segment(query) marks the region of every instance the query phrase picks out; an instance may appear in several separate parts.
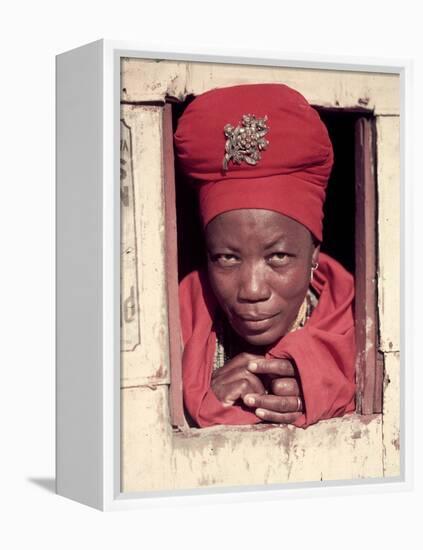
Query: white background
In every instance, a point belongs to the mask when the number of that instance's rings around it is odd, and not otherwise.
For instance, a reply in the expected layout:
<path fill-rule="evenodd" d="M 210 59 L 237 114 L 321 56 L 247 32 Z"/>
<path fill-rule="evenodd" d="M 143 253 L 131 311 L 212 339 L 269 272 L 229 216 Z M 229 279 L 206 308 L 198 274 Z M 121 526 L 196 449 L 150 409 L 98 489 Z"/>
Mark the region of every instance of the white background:
<path fill-rule="evenodd" d="M 410 337 L 413 325 L 415 340 L 419 341 L 418 311 L 422 310 L 421 291 L 417 286 L 421 272 L 421 222 L 422 182 L 418 163 L 422 156 L 422 100 L 423 95 L 422 22 L 416 2 L 317 0 L 296 2 L 244 1 L 116 1 L 108 4 L 95 0 L 65 2 L 41 0 L 3 4 L 0 24 L 1 54 L 1 216 L 1 381 L 0 388 L 1 452 L 0 544 L 1 548 L 62 549 L 155 547 L 159 548 L 178 547 L 222 550 L 243 545 L 249 548 L 330 549 L 396 548 L 404 543 L 413 549 L 422 544 L 422 449 L 420 392 L 422 377 L 416 342 L 408 364 L 414 369 L 415 403 L 415 488 L 412 492 L 323 497 L 231 504 L 169 507 L 127 512 L 101 513 L 53 494 L 54 460 L 54 55 L 100 38 L 136 41 L 146 47 L 177 48 L 195 52 L 199 46 L 215 52 L 226 47 L 280 53 L 282 58 L 291 54 L 314 54 L 414 59 L 412 162 L 413 223 L 415 231 L 413 250 L 407 240 L 413 263 L 407 267 L 414 272 L 413 311 L 407 313 L 406 337 Z"/>

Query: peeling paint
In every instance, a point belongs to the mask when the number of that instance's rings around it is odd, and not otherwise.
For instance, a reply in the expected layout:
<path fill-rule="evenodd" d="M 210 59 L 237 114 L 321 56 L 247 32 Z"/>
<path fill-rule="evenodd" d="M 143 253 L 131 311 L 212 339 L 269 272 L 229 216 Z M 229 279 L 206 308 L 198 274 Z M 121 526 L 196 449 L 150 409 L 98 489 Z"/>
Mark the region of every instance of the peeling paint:
<path fill-rule="evenodd" d="M 358 104 L 365 106 L 367 106 L 369 104 L 370 100 L 370 98 L 366 96 L 367 97 L 360 97 L 358 100 Z"/>
<path fill-rule="evenodd" d="M 216 479 L 212 478 L 210 478 L 210 479 L 205 476 L 201 476 L 198 480 L 198 485 L 201 487 L 213 485 L 217 484 L 216 483 Z"/>
<path fill-rule="evenodd" d="M 368 425 L 374 421 L 381 423 L 381 416 L 378 414 L 371 414 L 369 415 L 363 415 L 360 417 L 361 423 L 361 424 L 366 425 Z"/>
<path fill-rule="evenodd" d="M 400 475 L 401 471 L 400 446 L 400 366 L 400 357 L 399 353 L 391 353 L 384 353 L 385 369 L 385 380 L 389 379 L 389 384 L 385 384 L 384 394 L 383 409 L 384 428 L 383 431 L 383 464 L 384 476 L 388 477 Z"/>
<path fill-rule="evenodd" d="M 158 379 L 160 379 L 164 377 L 166 373 L 166 372 L 162 364 L 160 364 L 158 369 L 155 374 L 155 377 Z"/>

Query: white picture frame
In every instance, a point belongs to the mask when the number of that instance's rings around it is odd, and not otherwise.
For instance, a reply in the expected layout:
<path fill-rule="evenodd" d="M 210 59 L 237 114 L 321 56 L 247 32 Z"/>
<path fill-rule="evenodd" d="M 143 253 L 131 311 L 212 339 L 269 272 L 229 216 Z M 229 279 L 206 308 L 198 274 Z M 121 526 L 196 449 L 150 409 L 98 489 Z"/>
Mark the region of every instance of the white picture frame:
<path fill-rule="evenodd" d="M 57 56 L 57 412 L 57 493 L 102 510 L 117 510 L 182 502 L 192 504 L 202 501 L 241 501 L 247 499 L 276 499 L 295 496 L 315 496 L 318 485 L 320 494 L 335 493 L 339 494 L 407 490 L 412 486 L 412 392 L 412 375 L 407 341 L 404 337 L 405 307 L 411 302 L 406 290 L 412 273 L 404 269 L 404 259 L 409 248 L 410 214 L 410 196 L 406 191 L 408 185 L 410 104 L 408 96 L 412 74 L 411 63 L 407 60 L 389 60 L 282 55 L 274 52 L 258 57 L 252 52 L 181 52 L 147 51 L 139 44 L 101 40 Z M 340 482 L 328 481 L 254 487 L 233 487 L 167 491 L 121 492 L 120 353 L 120 187 L 119 136 L 120 122 L 120 62 L 122 57 L 227 63 L 396 74 L 400 76 L 401 198 L 401 399 L 401 475 L 387 478 Z"/>

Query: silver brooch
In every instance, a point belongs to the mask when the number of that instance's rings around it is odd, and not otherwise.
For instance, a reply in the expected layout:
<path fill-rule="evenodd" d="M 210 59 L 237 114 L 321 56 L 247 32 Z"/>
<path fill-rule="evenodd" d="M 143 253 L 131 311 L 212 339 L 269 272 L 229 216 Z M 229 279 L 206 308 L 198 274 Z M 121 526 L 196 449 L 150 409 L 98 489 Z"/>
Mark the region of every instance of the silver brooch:
<path fill-rule="evenodd" d="M 251 165 L 256 165 L 261 158 L 260 151 L 266 149 L 269 141 L 263 137 L 268 133 L 267 120 L 267 115 L 261 118 L 257 118 L 251 114 L 246 114 L 242 116 L 241 123 L 235 127 L 230 124 L 226 124 L 224 128 L 224 133 L 227 138 L 225 145 L 225 155 L 223 161 L 223 170 L 227 171 L 230 159 L 234 163 L 239 164 L 243 161 Z"/>

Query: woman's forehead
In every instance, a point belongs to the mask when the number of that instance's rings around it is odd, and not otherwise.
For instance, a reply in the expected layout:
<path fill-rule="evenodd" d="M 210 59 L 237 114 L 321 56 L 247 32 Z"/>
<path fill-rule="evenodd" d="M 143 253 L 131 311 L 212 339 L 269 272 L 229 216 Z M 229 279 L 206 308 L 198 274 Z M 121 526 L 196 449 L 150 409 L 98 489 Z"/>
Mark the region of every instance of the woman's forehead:
<path fill-rule="evenodd" d="M 289 240 L 311 240 L 311 235 L 307 228 L 293 219 L 278 212 L 261 209 L 239 209 L 222 213 L 215 217 L 206 227 L 206 236 L 209 241 L 213 241 L 217 239 L 229 240 L 251 238 L 262 241 L 269 241 L 278 239 Z"/>

